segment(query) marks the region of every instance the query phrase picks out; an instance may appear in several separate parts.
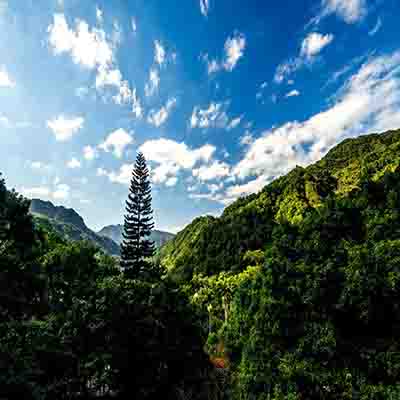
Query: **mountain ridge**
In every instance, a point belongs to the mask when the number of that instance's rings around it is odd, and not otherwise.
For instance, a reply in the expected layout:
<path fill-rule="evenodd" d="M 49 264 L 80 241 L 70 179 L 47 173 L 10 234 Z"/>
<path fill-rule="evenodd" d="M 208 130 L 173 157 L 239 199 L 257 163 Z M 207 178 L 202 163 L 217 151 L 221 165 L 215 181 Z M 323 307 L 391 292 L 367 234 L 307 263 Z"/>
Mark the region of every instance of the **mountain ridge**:
<path fill-rule="evenodd" d="M 116 242 L 117 244 L 121 244 L 123 239 L 122 235 L 123 225 L 119 224 L 113 225 L 112 224 L 104 227 L 97 232 L 98 235 L 104 236 L 109 238 Z M 168 241 L 173 239 L 176 236 L 173 234 L 165 231 L 157 230 L 153 230 L 151 234 L 150 239 L 154 241 L 156 248 L 159 248 L 163 245 Z"/>
<path fill-rule="evenodd" d="M 357 189 L 362 176 L 366 174 L 378 179 L 386 170 L 396 168 L 400 163 L 400 130 L 392 130 L 379 134 L 375 133 L 346 139 L 333 148 L 320 160 L 306 167 L 297 166 L 287 174 L 276 179 L 258 192 L 239 199 L 224 209 L 222 214 L 219 218 L 209 217 L 202 220 L 196 219 L 177 234 L 175 238 L 162 247 L 159 255 L 161 264 L 170 271 L 184 280 L 197 273 L 210 274 L 223 271 L 239 271 L 246 267 L 244 259 L 247 251 L 263 250 L 272 239 L 273 226 L 285 222 L 296 225 L 301 224 L 309 211 L 322 205 L 326 198 L 335 194 L 346 195 Z"/>

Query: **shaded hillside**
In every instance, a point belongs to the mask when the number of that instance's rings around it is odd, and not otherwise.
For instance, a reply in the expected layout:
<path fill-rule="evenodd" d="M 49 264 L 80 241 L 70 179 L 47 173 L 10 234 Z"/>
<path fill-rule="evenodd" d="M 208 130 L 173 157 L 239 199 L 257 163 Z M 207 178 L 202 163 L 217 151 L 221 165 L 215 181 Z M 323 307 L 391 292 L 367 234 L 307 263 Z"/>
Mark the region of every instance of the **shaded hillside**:
<path fill-rule="evenodd" d="M 89 240 L 111 255 L 119 255 L 119 245 L 109 238 L 97 234 L 86 226 L 83 219 L 75 210 L 61 206 L 54 206 L 51 202 L 38 199 L 32 199 L 30 207 L 30 211 L 33 215 L 36 223 L 44 227 L 49 227 L 53 229 L 63 237 L 69 240 Z"/>
<path fill-rule="evenodd" d="M 377 134 L 367 135 L 352 139 L 347 139 L 334 148 L 320 161 L 305 168 L 297 167 L 286 175 L 277 179 L 258 193 L 240 199 L 225 209 L 220 218 L 207 218 L 200 221 L 196 219 L 161 250 L 161 263 L 181 277 L 189 277 L 194 273 L 212 274 L 221 271 L 239 271 L 246 267 L 242 257 L 249 250 L 264 250 L 270 241 L 274 226 L 280 223 L 288 222 L 299 226 L 309 212 L 322 205 L 327 196 L 334 194 L 344 194 L 357 188 L 362 176 L 370 176 L 376 180 L 386 171 L 393 170 L 400 163 L 400 130 Z"/>
<path fill-rule="evenodd" d="M 106 226 L 97 232 L 98 235 L 109 238 L 118 244 L 122 244 L 121 243 L 123 239 L 122 234 L 123 226 L 120 224 L 116 225 L 112 225 Z M 151 240 L 154 241 L 156 248 L 160 248 L 162 246 L 167 242 L 175 237 L 175 235 L 171 233 L 157 230 L 153 230 L 150 237 Z"/>

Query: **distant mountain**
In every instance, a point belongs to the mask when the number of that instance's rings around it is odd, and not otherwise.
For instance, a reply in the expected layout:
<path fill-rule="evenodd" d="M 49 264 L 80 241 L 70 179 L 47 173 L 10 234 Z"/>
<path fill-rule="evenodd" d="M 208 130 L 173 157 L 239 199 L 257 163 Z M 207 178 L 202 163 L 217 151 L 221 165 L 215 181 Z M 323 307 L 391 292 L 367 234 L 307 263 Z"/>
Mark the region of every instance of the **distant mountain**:
<path fill-rule="evenodd" d="M 45 226 L 49 226 L 64 237 L 70 240 L 89 240 L 101 248 L 106 252 L 112 255 L 119 255 L 119 244 L 108 237 L 99 235 L 87 227 L 83 219 L 75 210 L 61 206 L 56 206 L 49 201 L 45 201 L 38 199 L 31 199 L 30 211 L 33 215 L 36 223 Z"/>
<path fill-rule="evenodd" d="M 119 224 L 117 225 L 110 225 L 103 228 L 97 232 L 97 234 L 111 239 L 119 245 L 123 240 L 122 235 L 123 226 Z M 156 248 L 160 248 L 162 246 L 167 242 L 175 237 L 175 235 L 171 233 L 166 232 L 157 230 L 153 230 L 150 239 L 154 241 Z"/>

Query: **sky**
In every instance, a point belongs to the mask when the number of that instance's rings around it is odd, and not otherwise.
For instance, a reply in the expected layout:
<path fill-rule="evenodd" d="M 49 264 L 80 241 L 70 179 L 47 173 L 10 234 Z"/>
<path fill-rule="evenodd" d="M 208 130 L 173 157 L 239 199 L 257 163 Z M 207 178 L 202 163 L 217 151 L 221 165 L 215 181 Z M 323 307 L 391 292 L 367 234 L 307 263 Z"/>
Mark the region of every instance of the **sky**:
<path fill-rule="evenodd" d="M 0 0 L 0 168 L 7 185 L 30 198 L 39 198 L 73 208 L 83 216 L 88 226 L 96 230 L 106 225 L 122 223 L 132 167 L 138 150 L 145 154 L 151 174 L 155 228 L 176 232 L 200 215 L 219 215 L 226 206 L 240 197 L 259 191 L 268 183 L 299 165 L 305 166 L 318 160 L 343 139 L 400 127 L 400 2 L 396 0 L 247 0 L 130 0 Z"/>

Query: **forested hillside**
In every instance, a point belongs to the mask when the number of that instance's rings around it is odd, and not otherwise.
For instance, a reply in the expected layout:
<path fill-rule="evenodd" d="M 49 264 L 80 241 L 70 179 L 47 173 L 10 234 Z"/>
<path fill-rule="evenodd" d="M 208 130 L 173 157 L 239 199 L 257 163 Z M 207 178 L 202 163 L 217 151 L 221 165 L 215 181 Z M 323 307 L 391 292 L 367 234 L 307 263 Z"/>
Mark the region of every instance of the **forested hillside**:
<path fill-rule="evenodd" d="M 322 160 L 306 168 L 298 167 L 265 187 L 261 192 L 240 199 L 226 208 L 220 218 L 206 217 L 195 220 L 166 245 L 161 249 L 161 262 L 169 270 L 175 270 L 177 275 L 190 276 L 194 273 L 212 274 L 222 271 L 241 271 L 246 265 L 243 258 L 247 251 L 263 250 L 271 240 L 274 227 L 283 221 L 296 225 L 300 225 L 308 213 L 321 206 L 326 198 L 333 195 L 342 195 L 360 187 L 361 175 L 377 179 L 387 171 L 393 170 L 400 162 L 400 131 L 393 131 L 382 134 L 365 135 L 354 139 L 347 139 L 331 150 Z"/>
<path fill-rule="evenodd" d="M 178 282 L 194 306 L 208 336 L 206 349 L 230 372 L 231 384 L 227 392 L 230 397 L 240 399 L 400 399 L 400 393 L 400 222 L 400 131 L 392 131 L 379 135 L 370 135 L 344 141 L 332 150 L 320 162 L 306 168 L 299 167 L 265 187 L 261 192 L 240 200 L 227 207 L 220 218 L 204 218 L 195 220 L 162 249 L 162 262 L 167 268 L 171 277 Z"/>
<path fill-rule="evenodd" d="M 88 241 L 69 241 L 50 226 L 38 225 L 29 211 L 30 201 L 6 188 L 4 180 L 0 180 L 0 398 L 9 400 L 98 399 L 160 399 L 194 398 L 199 399 L 219 398 L 214 370 L 203 348 L 204 339 L 192 308 L 177 286 L 162 274 L 156 267 L 152 268 L 152 275 L 145 278 L 129 279 L 122 273 L 116 260 Z"/>
<path fill-rule="evenodd" d="M 61 206 L 55 206 L 49 201 L 45 201 L 38 199 L 32 199 L 30 206 L 30 211 L 34 216 L 35 223 L 47 229 L 54 229 L 58 234 L 67 239 L 76 241 L 83 240 L 89 240 L 109 254 L 117 256 L 119 255 L 119 245 L 109 237 L 97 234 L 87 227 L 83 219 L 75 210 Z"/>

